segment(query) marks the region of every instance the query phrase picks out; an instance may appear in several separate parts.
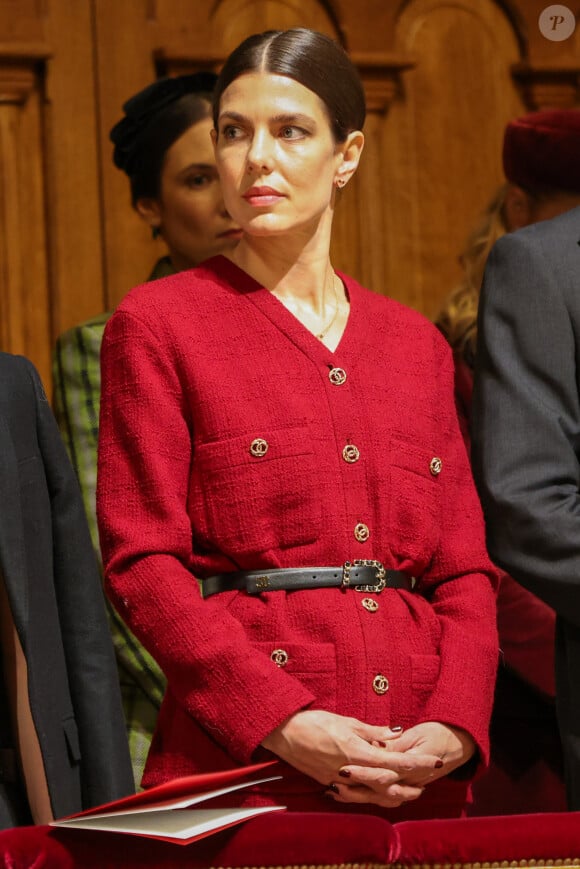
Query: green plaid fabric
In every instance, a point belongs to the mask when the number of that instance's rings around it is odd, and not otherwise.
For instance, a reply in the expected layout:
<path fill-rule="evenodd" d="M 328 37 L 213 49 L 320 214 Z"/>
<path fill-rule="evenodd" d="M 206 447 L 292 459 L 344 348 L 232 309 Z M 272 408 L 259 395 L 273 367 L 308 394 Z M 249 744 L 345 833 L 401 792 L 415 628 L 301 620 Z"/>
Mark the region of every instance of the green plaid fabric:
<path fill-rule="evenodd" d="M 100 352 L 104 330 L 111 313 L 104 313 L 74 328 L 59 336 L 53 358 L 54 410 L 64 440 L 79 480 L 94 547 L 101 565 L 96 514 L 96 480 L 98 429 L 101 381 L 100 368 Z M 158 665 L 134 636 L 109 601 L 107 601 L 108 616 L 116 655 L 135 782 L 139 785 L 166 683 L 165 677 Z M 173 273 L 169 260 L 160 260 L 149 280 Z"/>

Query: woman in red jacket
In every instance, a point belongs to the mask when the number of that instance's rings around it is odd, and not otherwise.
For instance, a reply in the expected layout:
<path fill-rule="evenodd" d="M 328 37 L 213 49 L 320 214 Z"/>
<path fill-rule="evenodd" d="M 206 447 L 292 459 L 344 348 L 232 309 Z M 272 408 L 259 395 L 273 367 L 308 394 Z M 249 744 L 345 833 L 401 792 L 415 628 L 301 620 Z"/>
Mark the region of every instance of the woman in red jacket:
<path fill-rule="evenodd" d="M 233 52 L 218 79 L 214 109 L 214 145 L 227 209 L 245 233 L 237 248 L 192 270 L 133 290 L 120 305 L 105 332 L 98 500 L 102 548 L 109 591 L 122 614 L 165 671 L 169 682 L 143 780 L 145 787 L 179 775 L 279 757 L 284 780 L 253 791 L 254 803 L 282 802 L 294 809 L 329 810 L 336 801 L 367 812 L 393 809 L 397 818 L 461 814 L 472 774 L 488 757 L 488 728 L 497 658 L 493 568 L 486 555 L 482 517 L 454 410 L 452 358 L 444 338 L 424 317 L 334 271 L 328 253 L 338 191 L 354 176 L 363 147 L 364 97 L 359 77 L 343 50 L 327 37 L 304 28 L 251 36 Z"/>

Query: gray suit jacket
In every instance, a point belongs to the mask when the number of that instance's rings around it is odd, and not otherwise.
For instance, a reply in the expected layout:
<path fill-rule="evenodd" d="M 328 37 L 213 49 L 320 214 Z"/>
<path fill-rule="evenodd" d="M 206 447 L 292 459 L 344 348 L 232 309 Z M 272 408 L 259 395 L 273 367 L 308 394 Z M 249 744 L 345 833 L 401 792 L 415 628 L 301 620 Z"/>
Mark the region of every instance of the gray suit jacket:
<path fill-rule="evenodd" d="M 494 246 L 487 265 L 479 312 L 479 330 L 472 424 L 473 468 L 485 512 L 490 555 L 501 567 L 554 608 L 558 616 L 556 657 L 558 714 L 564 741 L 570 808 L 580 809 L 580 308 L 580 208 L 505 236 Z"/>
<path fill-rule="evenodd" d="M 102 590 L 77 483 L 37 373 L 28 359 L 1 353 L 0 366 L 0 565 L 12 613 L 27 662 L 30 704 L 40 743 L 53 811 L 58 817 L 122 796 L 134 790 L 114 656 L 106 618 Z M 20 800 L 22 790 L 18 782 L 0 784 L 0 828 L 28 821 Z M 7 702 L 0 705 L 0 747 L 6 751 L 12 747 Z"/>

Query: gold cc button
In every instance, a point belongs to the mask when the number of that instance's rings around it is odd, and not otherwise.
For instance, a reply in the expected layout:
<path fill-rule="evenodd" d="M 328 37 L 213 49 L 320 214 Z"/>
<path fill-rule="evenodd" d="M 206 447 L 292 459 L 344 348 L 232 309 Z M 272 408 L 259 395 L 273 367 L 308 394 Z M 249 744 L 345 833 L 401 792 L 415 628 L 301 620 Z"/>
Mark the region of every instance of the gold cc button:
<path fill-rule="evenodd" d="M 388 680 L 385 676 L 381 674 L 377 674 L 373 680 L 373 689 L 377 695 L 382 695 L 386 694 L 389 689 L 389 684 Z"/>
<path fill-rule="evenodd" d="M 440 474 L 442 469 L 442 462 L 441 458 L 437 457 L 433 457 L 430 462 L 429 468 L 430 472 L 434 477 Z"/>
<path fill-rule="evenodd" d="M 342 454 L 344 461 L 348 463 L 354 463 L 358 461 L 360 457 L 360 453 L 358 448 L 353 444 L 347 444 L 343 449 Z"/>
<path fill-rule="evenodd" d="M 255 438 L 250 445 L 250 453 L 255 457 L 260 457 L 264 456 L 267 452 L 269 447 L 267 441 L 262 438 Z"/>
<path fill-rule="evenodd" d="M 329 378 L 330 382 L 334 385 L 343 385 L 347 378 L 346 372 L 342 368 L 336 367 L 329 370 Z"/>
<path fill-rule="evenodd" d="M 284 667 L 287 663 L 289 659 L 288 653 L 282 649 L 275 649 L 271 654 L 271 660 L 279 667 Z"/>
<path fill-rule="evenodd" d="M 363 523 L 358 523 L 354 529 L 354 533 L 355 539 L 359 542 L 363 543 L 367 541 L 370 537 L 370 533 L 369 529 L 367 525 Z"/>
<path fill-rule="evenodd" d="M 363 598 L 361 602 L 362 605 L 368 612 L 373 613 L 377 611 L 379 607 L 379 603 L 375 599 L 371 598 Z"/>

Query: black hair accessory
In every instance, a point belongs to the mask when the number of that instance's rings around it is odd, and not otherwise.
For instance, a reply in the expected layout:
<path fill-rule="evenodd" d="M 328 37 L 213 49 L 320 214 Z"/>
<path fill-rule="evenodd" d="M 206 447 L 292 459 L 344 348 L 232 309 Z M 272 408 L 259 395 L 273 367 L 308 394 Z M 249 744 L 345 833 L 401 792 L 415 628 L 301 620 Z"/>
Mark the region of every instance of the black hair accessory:
<path fill-rule="evenodd" d="M 186 94 L 206 93 L 212 94 L 218 76 L 211 72 L 200 72 L 194 74 L 162 78 L 152 83 L 126 101 L 123 106 L 125 116 L 112 127 L 109 136 L 114 145 L 113 160 L 115 165 L 131 178 L 137 166 L 143 132 L 162 110 Z"/>

